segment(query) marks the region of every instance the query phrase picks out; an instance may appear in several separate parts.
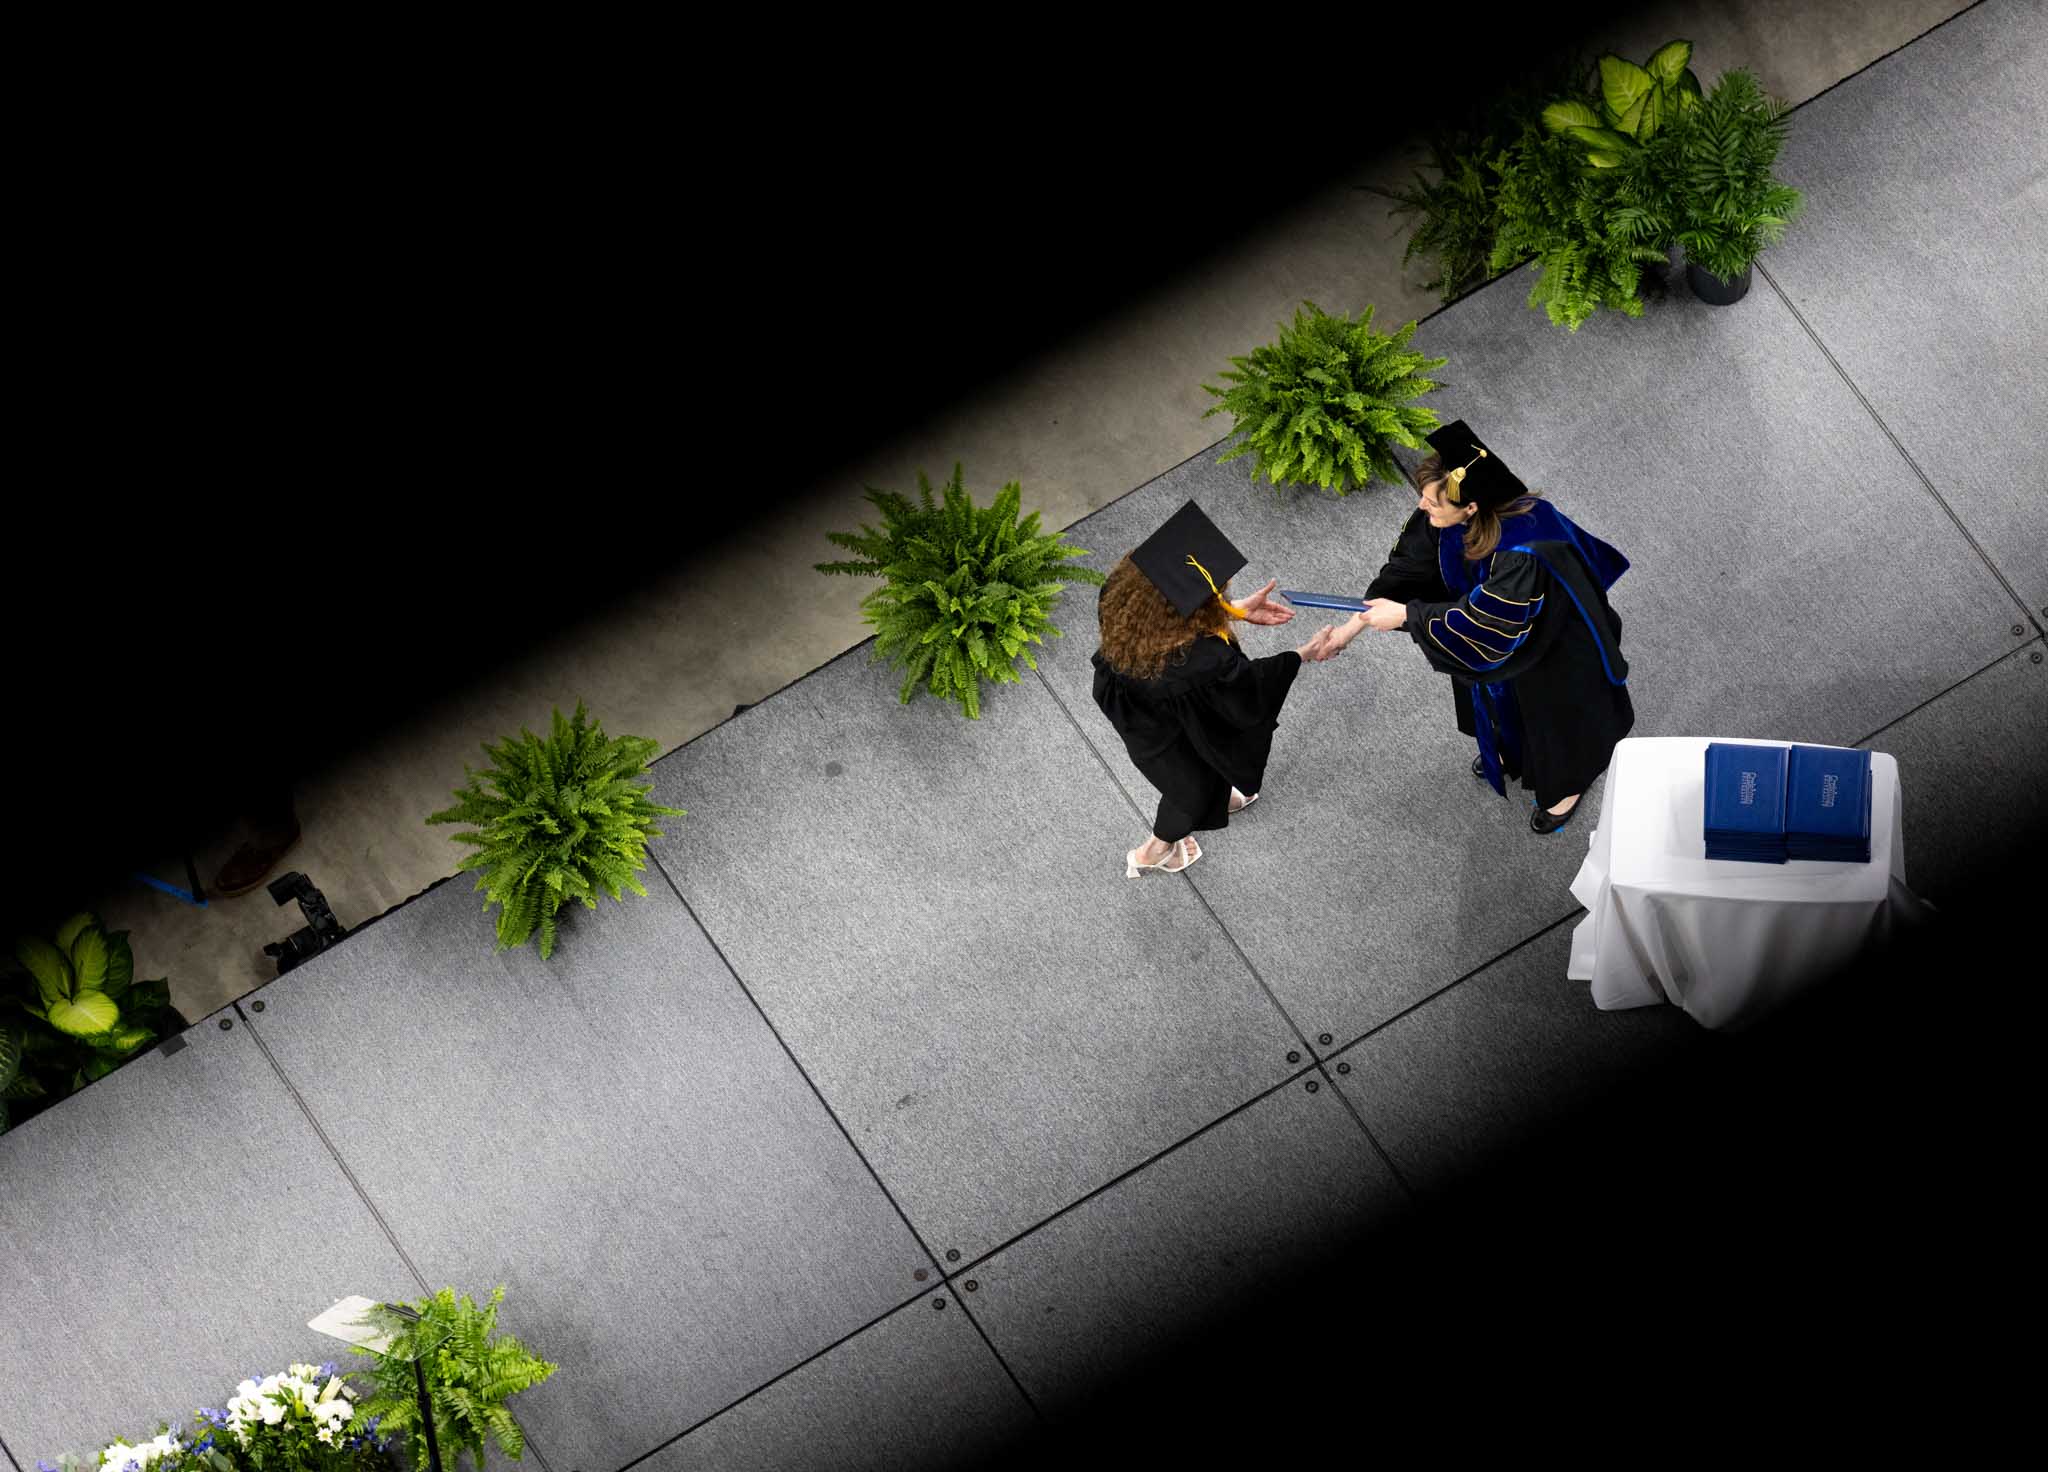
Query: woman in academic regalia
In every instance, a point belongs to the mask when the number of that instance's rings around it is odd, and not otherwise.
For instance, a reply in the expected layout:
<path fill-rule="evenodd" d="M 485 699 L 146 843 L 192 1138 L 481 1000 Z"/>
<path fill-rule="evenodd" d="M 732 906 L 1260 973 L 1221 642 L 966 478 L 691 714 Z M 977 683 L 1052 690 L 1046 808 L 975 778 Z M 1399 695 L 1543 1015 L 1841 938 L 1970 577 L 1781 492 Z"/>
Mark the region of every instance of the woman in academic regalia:
<path fill-rule="evenodd" d="M 1628 567 L 1627 559 L 1534 494 L 1459 420 L 1427 436 L 1433 451 L 1418 467 L 1419 503 L 1366 595 L 1372 606 L 1338 628 L 1340 648 L 1366 628 L 1407 631 L 1432 667 L 1454 679 L 1458 730 L 1478 743 L 1471 771 L 1505 797 L 1504 774 L 1534 793 L 1529 827 L 1538 834 L 1555 833 L 1569 821 L 1583 792 L 1607 767 L 1614 746 L 1634 725 L 1625 663 L 1619 648 L 1621 621 L 1607 600 L 1607 589 Z"/>
<path fill-rule="evenodd" d="M 1273 582 L 1238 605 L 1225 599 L 1228 582 L 1247 562 L 1191 500 L 1153 536 L 1114 566 L 1099 595 L 1100 648 L 1094 654 L 1093 698 L 1125 743 L 1133 764 L 1161 793 L 1152 835 L 1125 857 L 1127 878 L 1152 868 L 1178 873 L 1203 853 L 1191 832 L 1219 829 L 1259 795 L 1277 716 L 1302 662 L 1330 658 L 1336 627 L 1323 627 L 1301 648 L 1255 659 L 1246 656 L 1229 629 L 1232 618 L 1276 626 L 1292 619 L 1294 611 L 1267 603 Z"/>

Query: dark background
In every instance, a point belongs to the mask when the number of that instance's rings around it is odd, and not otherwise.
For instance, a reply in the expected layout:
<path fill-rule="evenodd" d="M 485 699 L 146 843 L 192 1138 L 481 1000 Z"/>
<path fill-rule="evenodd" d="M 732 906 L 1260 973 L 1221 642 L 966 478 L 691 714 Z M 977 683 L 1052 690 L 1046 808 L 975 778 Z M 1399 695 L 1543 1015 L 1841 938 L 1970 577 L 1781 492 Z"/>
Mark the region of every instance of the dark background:
<path fill-rule="evenodd" d="M 1725 1450 L 1745 1462 L 1761 1447 L 1819 1455 L 1997 1448 L 2022 1390 L 2038 1230 L 2027 1058 L 2038 1012 L 2016 942 L 2028 929 L 1993 888 L 1742 1034 L 1716 1034 L 1689 1060 L 1586 1101 L 1574 1116 L 1524 1138 L 1511 1158 L 1424 1202 L 1398 1229 L 1322 1244 L 1244 1307 L 1221 1311 L 1097 1391 L 1096 1402 L 1039 1442 L 1017 1442 L 985 1467 L 1366 1466 L 1377 1455 L 1422 1450 L 1455 1466 L 1480 1448 L 1527 1458 L 1554 1449 L 1587 1466 L 1592 1450 L 1613 1448 L 1625 1466 Z"/>
<path fill-rule="evenodd" d="M 680 69 L 667 39 L 504 37 L 388 47 L 358 72 L 302 55 L 138 107 L 96 140 L 92 191 L 108 229 L 52 211 L 40 242 L 77 277 L 58 299 L 50 360 L 39 375 L 54 454 L 16 484 L 3 607 L 15 643 L 6 919 L 47 929 L 107 883 L 230 824 L 257 771 L 308 778 L 465 679 L 485 685 L 544 636 L 601 625 L 617 597 L 679 565 L 708 566 L 728 538 L 864 450 L 1201 261 L 1409 134 L 1423 109 L 1447 116 L 1571 33 L 1554 14 L 1480 21 L 1472 11 L 1455 38 L 1455 81 L 1447 83 L 1443 40 L 1417 16 L 1295 15 L 1191 40 L 1085 25 L 890 39 L 857 32 L 691 36 Z M 101 94 L 72 108 L 74 129 L 125 99 Z"/>

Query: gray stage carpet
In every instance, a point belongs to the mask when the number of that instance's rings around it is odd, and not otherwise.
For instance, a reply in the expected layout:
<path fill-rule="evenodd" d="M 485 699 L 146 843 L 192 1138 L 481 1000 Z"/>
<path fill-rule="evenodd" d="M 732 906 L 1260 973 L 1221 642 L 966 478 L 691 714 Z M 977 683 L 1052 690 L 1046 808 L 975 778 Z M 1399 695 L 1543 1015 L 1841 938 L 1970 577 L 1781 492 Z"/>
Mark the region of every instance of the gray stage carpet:
<path fill-rule="evenodd" d="M 1761 257 L 1764 270 L 1867 401 L 1932 490 L 2037 618 L 2048 615 L 2048 538 L 2042 531 L 2048 485 L 2048 256 L 2048 9 L 2037 0 L 1988 0 L 1799 109 L 1781 161 L 1780 175 L 1806 195 L 1805 212 L 1781 245 Z M 1867 463 L 1851 460 L 1836 472 L 1860 483 Z"/>
<path fill-rule="evenodd" d="M 1393 1229 L 1592 1099 L 1719 1045 L 1672 1008 L 1602 1014 L 1565 974 L 1576 871 L 1600 806 L 1551 839 L 1470 777 L 1445 682 L 1398 636 L 1366 636 L 1342 659 L 1303 671 L 1280 728 L 1265 794 L 1185 876 L 1121 877 L 1155 801 L 1088 696 L 1093 590 L 1075 587 L 1040 674 L 991 695 L 977 724 L 930 700 L 899 706 L 895 678 L 857 648 L 659 762 L 658 798 L 689 810 L 655 846 L 649 897 L 574 916 L 553 959 L 498 953 L 467 877 L 437 887 L 188 1034 L 0 1140 L 0 1437 L 18 1468 L 219 1400 L 241 1377 L 335 1351 L 303 1326 L 338 1296 L 510 1287 L 502 1322 L 563 1369 L 515 1404 L 542 1472 L 922 1465 L 979 1458 L 1035 1427 L 1058 1427 L 1089 1390 L 1220 1305 L 1251 1300 L 1326 1244 Z M 1634 562 L 1616 588 L 1641 736 L 1712 730 L 1875 747 L 1901 763 L 1909 882 L 1937 902 L 1959 894 L 1974 852 L 2025 837 L 2048 787 L 2048 671 L 2040 626 L 2048 596 L 2041 146 L 2047 37 L 2038 4 L 1989 0 L 1800 111 L 1785 164 L 1809 211 L 1737 307 L 1705 308 L 1679 287 L 1638 322 L 1602 315 L 1573 337 L 1524 306 L 1525 278 L 1499 281 L 1425 322 L 1416 345 L 1452 359 L 1434 408 L 1471 419 L 1525 477 Z M 1277 496 L 1206 452 L 1078 524 L 1070 537 L 1105 567 L 1191 496 L 1252 556 L 1240 583 L 1362 591 L 1412 503 L 1403 488 Z M 1290 646 L 1321 618 L 1249 633 L 1254 653 Z M 1367 1324 L 1359 1339 L 1396 1355 L 1399 1337 Z"/>

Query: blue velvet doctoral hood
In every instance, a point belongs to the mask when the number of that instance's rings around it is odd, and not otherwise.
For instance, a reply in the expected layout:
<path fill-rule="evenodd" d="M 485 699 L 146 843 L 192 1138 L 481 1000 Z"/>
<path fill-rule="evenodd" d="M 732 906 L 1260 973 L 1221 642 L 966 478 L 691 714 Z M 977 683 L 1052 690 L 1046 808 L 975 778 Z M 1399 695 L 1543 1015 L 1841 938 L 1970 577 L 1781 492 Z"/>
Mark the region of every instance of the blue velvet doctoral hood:
<path fill-rule="evenodd" d="M 1631 564 L 1616 548 L 1578 527 L 1549 501 L 1538 499 L 1527 513 L 1501 519 L 1502 547 L 1529 542 L 1561 540 L 1572 544 L 1603 591 L 1609 589 Z M 1490 558 L 1468 560 L 1463 556 L 1464 525 L 1441 529 L 1438 545 L 1440 571 L 1453 599 L 1467 596 L 1485 577 Z"/>
<path fill-rule="evenodd" d="M 1616 548 L 1580 528 L 1547 500 L 1537 499 L 1528 512 L 1501 519 L 1501 549 L 1541 542 L 1566 542 L 1576 551 L 1603 594 L 1629 568 L 1629 561 Z M 1506 796 L 1502 759 L 1519 766 L 1523 739 L 1518 703 L 1508 683 L 1473 685 L 1469 694 L 1475 711 L 1482 775 L 1498 794 Z M 1492 557 L 1468 561 L 1463 555 L 1464 525 L 1441 530 L 1438 540 L 1439 570 L 1453 598 L 1466 598 L 1489 574 Z M 1607 641 L 1593 628 L 1603 663 L 1607 665 Z M 1578 614 L 1594 627 L 1586 608 L 1579 606 Z M 1607 677 L 1616 684 L 1625 683 L 1609 668 Z"/>

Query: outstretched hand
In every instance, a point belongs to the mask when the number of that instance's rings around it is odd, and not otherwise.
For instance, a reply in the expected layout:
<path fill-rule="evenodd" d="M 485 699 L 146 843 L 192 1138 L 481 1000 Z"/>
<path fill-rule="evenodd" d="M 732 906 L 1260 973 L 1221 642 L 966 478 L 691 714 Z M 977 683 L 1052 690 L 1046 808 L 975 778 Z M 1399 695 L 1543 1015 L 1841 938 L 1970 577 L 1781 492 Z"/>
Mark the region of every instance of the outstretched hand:
<path fill-rule="evenodd" d="M 1377 631 L 1389 631 L 1401 628 L 1406 620 L 1406 604 L 1388 599 L 1377 598 L 1369 600 L 1367 609 L 1360 615 L 1368 626 Z"/>
<path fill-rule="evenodd" d="M 1239 604 L 1247 622 L 1263 625 L 1277 625 L 1287 623 L 1295 617 L 1294 609 L 1273 605 L 1267 599 L 1277 586 L 1277 579 L 1272 579 L 1262 588 Z"/>

